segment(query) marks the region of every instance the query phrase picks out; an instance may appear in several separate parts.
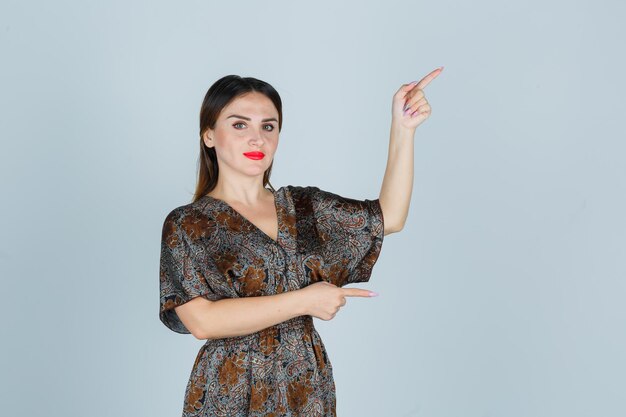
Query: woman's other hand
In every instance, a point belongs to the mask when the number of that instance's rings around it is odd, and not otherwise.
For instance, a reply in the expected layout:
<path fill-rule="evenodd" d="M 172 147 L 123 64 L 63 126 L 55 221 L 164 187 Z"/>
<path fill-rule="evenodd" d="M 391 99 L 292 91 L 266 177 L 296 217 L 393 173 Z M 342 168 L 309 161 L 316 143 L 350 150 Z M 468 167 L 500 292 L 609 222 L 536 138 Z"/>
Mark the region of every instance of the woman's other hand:
<path fill-rule="evenodd" d="M 335 317 L 340 308 L 346 304 L 346 297 L 370 297 L 378 295 L 370 290 L 355 288 L 342 288 L 325 281 L 320 281 L 298 290 L 301 294 L 301 297 L 305 314 L 313 316 L 323 320 L 330 320 Z"/>
<path fill-rule="evenodd" d="M 423 89 L 435 78 L 441 73 L 444 67 L 440 67 L 431 72 L 419 81 L 415 81 L 411 83 L 402 85 L 393 97 L 392 108 L 392 123 L 394 123 L 408 129 L 415 129 L 425 120 L 431 115 L 431 108 L 426 99 Z"/>

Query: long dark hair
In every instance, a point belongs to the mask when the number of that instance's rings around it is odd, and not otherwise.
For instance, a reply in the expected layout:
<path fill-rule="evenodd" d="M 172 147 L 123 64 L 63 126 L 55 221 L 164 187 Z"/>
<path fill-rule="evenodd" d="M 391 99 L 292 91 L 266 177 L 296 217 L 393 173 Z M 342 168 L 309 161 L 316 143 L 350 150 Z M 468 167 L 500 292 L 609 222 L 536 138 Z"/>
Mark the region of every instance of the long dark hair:
<path fill-rule="evenodd" d="M 214 129 L 217 120 L 221 112 L 233 99 L 250 92 L 258 92 L 268 97 L 273 103 L 279 114 L 278 121 L 279 133 L 282 127 L 282 101 L 277 91 L 268 83 L 252 77 L 243 77 L 236 75 L 227 75 L 216 81 L 208 90 L 203 101 L 200 112 L 200 154 L 198 160 L 198 172 L 196 188 L 193 199 L 193 203 L 215 188 L 219 173 L 218 161 L 214 147 L 207 147 L 203 140 L 204 133 L 209 129 Z M 276 191 L 269 181 L 273 164 L 273 161 L 263 175 L 263 187 L 269 185 L 271 190 Z"/>

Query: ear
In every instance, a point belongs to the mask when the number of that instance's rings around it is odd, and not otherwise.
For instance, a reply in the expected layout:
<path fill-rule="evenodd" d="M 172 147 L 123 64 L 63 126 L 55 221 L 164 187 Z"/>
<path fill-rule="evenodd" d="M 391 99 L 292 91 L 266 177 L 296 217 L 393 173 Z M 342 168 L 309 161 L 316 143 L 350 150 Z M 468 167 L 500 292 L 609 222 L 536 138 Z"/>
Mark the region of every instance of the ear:
<path fill-rule="evenodd" d="M 210 148 L 214 146 L 214 143 L 212 139 L 213 137 L 214 131 L 211 129 L 207 129 L 202 138 L 205 145 Z"/>

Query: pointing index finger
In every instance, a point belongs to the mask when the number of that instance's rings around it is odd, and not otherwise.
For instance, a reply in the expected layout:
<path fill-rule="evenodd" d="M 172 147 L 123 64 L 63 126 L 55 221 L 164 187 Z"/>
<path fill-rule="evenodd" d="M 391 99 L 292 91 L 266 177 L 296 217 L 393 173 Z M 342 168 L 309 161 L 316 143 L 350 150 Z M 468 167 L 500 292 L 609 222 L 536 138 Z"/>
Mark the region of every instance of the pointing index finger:
<path fill-rule="evenodd" d="M 426 87 L 430 82 L 440 74 L 444 67 L 440 67 L 430 72 L 430 73 L 420 80 L 416 86 L 417 88 L 422 89 Z"/>
<path fill-rule="evenodd" d="M 372 297 L 377 295 L 379 295 L 374 292 L 368 290 L 356 288 L 341 288 L 344 292 L 344 296 L 359 297 Z"/>

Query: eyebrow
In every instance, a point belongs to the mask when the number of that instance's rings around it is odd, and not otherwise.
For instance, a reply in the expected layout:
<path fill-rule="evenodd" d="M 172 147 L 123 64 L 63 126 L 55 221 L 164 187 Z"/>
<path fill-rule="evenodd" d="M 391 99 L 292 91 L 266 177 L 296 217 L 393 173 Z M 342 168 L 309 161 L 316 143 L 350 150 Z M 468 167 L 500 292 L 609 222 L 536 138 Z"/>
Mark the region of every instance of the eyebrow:
<path fill-rule="evenodd" d="M 234 118 L 239 118 L 250 121 L 251 119 L 247 117 L 235 114 L 229 116 L 226 118 L 231 118 L 236 117 Z M 267 119 L 263 119 L 262 122 L 270 121 L 274 121 L 278 122 L 279 121 L 275 118 L 265 118 Z"/>

